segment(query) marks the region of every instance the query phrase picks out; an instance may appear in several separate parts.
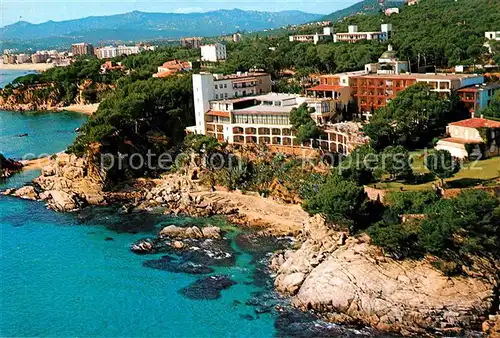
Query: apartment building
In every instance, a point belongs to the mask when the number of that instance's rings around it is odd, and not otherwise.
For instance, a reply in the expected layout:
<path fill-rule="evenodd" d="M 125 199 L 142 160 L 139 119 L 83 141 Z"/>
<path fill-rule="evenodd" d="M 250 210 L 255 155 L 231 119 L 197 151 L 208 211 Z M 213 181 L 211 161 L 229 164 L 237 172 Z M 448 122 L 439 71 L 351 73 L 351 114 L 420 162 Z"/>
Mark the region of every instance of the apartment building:
<path fill-rule="evenodd" d="M 325 98 L 321 99 L 305 97 L 294 94 L 269 93 L 250 97 L 211 101 L 205 117 L 206 129 L 205 134 L 226 142 L 239 145 L 252 144 L 262 144 L 279 147 L 312 147 L 313 141 L 317 142 L 324 150 L 346 154 L 355 146 L 353 142 L 354 138 L 349 128 L 343 128 L 338 124 L 332 125 L 328 122 L 336 113 L 335 104 L 332 99 Z M 290 122 L 290 114 L 292 109 L 296 108 L 305 103 L 310 108 L 314 108 L 315 112 L 310 116 L 325 130 L 325 136 L 319 140 L 311 140 L 302 144 L 296 138 Z"/>
<path fill-rule="evenodd" d="M 14 54 L 3 54 L 2 57 L 3 64 L 15 64 L 16 62 L 16 55 Z"/>
<path fill-rule="evenodd" d="M 471 86 L 460 88 L 457 93 L 461 100 L 470 111 L 475 113 L 480 111 L 485 108 L 489 105 L 493 96 L 497 90 L 500 90 L 500 84 L 496 83 L 489 84 L 478 84 Z"/>
<path fill-rule="evenodd" d="M 386 105 L 400 92 L 410 86 L 420 82 L 429 84 L 433 91 L 446 95 L 465 87 L 480 85 L 484 82 L 484 77 L 476 74 L 464 74 L 430 73 L 425 74 L 415 73 L 409 73 L 408 63 L 398 60 L 390 45 L 388 50 L 381 55 L 378 63 L 365 65 L 365 70 L 361 71 L 320 76 L 320 85 L 308 89 L 308 93 L 315 97 L 330 97 L 345 102 L 353 100 L 357 103 L 360 115 L 368 119 L 374 110 Z"/>
<path fill-rule="evenodd" d="M 73 55 L 73 56 L 88 55 L 94 55 L 94 47 L 92 44 L 88 43 L 78 43 L 76 44 L 72 44 L 71 51 Z"/>
<path fill-rule="evenodd" d="M 200 134 L 205 134 L 205 114 L 210 108 L 210 101 L 214 100 L 238 98 L 253 95 L 265 94 L 271 91 L 271 78 L 269 74 L 261 72 L 247 72 L 228 75 L 206 73 L 192 74 L 196 125 L 193 131 Z"/>
<path fill-rule="evenodd" d="M 392 24 L 381 24 L 381 31 L 371 32 L 358 32 L 358 25 L 348 25 L 348 32 L 344 33 L 337 33 L 333 35 L 334 42 L 340 42 L 355 43 L 362 40 L 371 40 L 386 41 L 390 39 L 392 35 L 393 29 Z"/>
<path fill-rule="evenodd" d="M 202 39 L 199 37 L 189 37 L 185 38 L 181 38 L 180 41 L 181 46 L 186 48 L 195 49 L 196 49 L 200 48 Z"/>
<path fill-rule="evenodd" d="M 96 49 L 96 56 L 101 59 L 113 58 L 119 56 L 126 55 L 130 55 L 137 54 L 145 50 L 145 48 L 141 46 L 129 46 L 122 45 L 118 46 L 107 46 Z"/>
<path fill-rule="evenodd" d="M 31 59 L 32 63 L 46 63 L 50 58 L 51 57 L 49 53 L 38 52 L 32 55 L 31 54 Z"/>
<path fill-rule="evenodd" d="M 28 55 L 23 53 L 21 54 L 17 54 L 16 57 L 16 63 L 19 64 L 27 63 L 31 61 L 31 57 Z"/>
<path fill-rule="evenodd" d="M 226 47 L 224 44 L 218 43 L 213 44 L 205 45 L 201 46 L 201 61 L 212 62 L 217 62 L 221 61 L 226 60 L 227 56 Z"/>
<path fill-rule="evenodd" d="M 289 36 L 289 41 L 292 42 L 311 42 L 315 44 L 319 43 L 321 41 L 332 41 L 333 39 L 333 28 L 331 27 L 324 27 L 323 29 L 323 33 L 321 34 L 317 33 L 315 34 L 311 34 L 293 35 Z"/>

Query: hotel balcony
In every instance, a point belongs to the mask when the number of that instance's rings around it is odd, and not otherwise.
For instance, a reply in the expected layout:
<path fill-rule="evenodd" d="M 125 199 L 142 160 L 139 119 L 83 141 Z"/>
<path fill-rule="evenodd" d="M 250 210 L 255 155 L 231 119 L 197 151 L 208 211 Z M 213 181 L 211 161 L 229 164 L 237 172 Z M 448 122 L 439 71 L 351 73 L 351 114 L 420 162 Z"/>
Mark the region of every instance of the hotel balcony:
<path fill-rule="evenodd" d="M 256 128 L 246 128 L 245 130 L 245 134 L 253 135 L 256 134 L 256 130 L 257 132 Z"/>
<path fill-rule="evenodd" d="M 244 134 L 244 129 L 240 127 L 233 127 L 233 134 Z"/>
<path fill-rule="evenodd" d="M 259 128 L 258 130 L 258 134 L 261 135 L 270 135 L 271 133 L 270 134 L 270 129 L 268 128 Z"/>

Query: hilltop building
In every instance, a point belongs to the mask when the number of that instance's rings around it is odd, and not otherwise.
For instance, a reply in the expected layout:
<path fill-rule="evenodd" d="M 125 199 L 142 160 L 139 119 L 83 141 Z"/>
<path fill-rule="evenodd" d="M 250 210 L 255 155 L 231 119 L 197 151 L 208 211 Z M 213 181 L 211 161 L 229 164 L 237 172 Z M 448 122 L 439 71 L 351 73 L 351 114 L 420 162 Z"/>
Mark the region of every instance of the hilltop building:
<path fill-rule="evenodd" d="M 384 14 L 387 16 L 391 16 L 393 14 L 398 14 L 400 13 L 400 9 L 396 7 L 392 8 L 389 8 L 385 9 Z"/>
<path fill-rule="evenodd" d="M 71 51 L 73 55 L 73 56 L 88 55 L 94 55 L 94 47 L 92 44 L 86 43 L 78 43 L 76 44 L 72 44 Z"/>
<path fill-rule="evenodd" d="M 488 31 L 490 32 L 485 32 L 485 38 L 488 40 L 489 40 L 500 41 L 500 31 Z M 489 49 L 489 53 L 491 54 L 492 52 L 491 45 L 490 47 L 489 41 L 486 41 L 483 46 Z"/>
<path fill-rule="evenodd" d="M 485 32 L 485 37 L 489 40 L 493 40 L 500 41 L 500 31 L 491 31 L 489 32 Z"/>
<path fill-rule="evenodd" d="M 331 27 L 324 27 L 323 29 L 323 33 L 321 34 L 317 33 L 315 34 L 311 34 L 293 35 L 289 36 L 289 41 L 292 42 L 311 42 L 315 44 L 316 44 L 321 41 L 332 41 L 333 39 L 333 28 Z"/>
<path fill-rule="evenodd" d="M 381 24 L 381 30 L 376 32 L 358 32 L 358 25 L 348 25 L 348 32 L 344 33 L 337 33 L 333 35 L 334 39 L 334 42 L 340 42 L 355 43 L 362 40 L 371 40 L 386 41 L 390 39 L 393 31 L 392 24 Z"/>
<path fill-rule="evenodd" d="M 203 40 L 199 37 L 188 37 L 186 38 L 181 38 L 180 41 L 181 46 L 187 48 L 193 49 L 197 49 L 201 47 L 201 40 Z"/>
<path fill-rule="evenodd" d="M 193 86 L 196 126 L 196 132 L 200 134 L 205 134 L 205 114 L 210 108 L 210 101 L 221 99 L 229 99 L 243 97 L 251 95 L 265 94 L 271 91 L 271 78 L 269 74 L 261 72 L 250 72 L 246 73 L 239 73 L 231 75 L 227 75 L 206 73 L 193 74 Z"/>
<path fill-rule="evenodd" d="M 227 56 L 226 47 L 224 44 L 218 43 L 213 44 L 205 45 L 201 46 L 201 61 L 213 62 L 217 62 L 221 61 L 226 60 Z"/>
<path fill-rule="evenodd" d="M 468 158 L 472 159 L 496 156 L 500 155 L 500 144 L 497 143 L 500 138 L 500 122 L 486 119 L 481 116 L 480 118 L 473 117 L 468 119 L 451 123 L 447 126 L 447 133 L 450 137 L 439 140 L 435 148 L 439 150 L 446 150 L 450 152 L 452 156 L 463 159 Z"/>

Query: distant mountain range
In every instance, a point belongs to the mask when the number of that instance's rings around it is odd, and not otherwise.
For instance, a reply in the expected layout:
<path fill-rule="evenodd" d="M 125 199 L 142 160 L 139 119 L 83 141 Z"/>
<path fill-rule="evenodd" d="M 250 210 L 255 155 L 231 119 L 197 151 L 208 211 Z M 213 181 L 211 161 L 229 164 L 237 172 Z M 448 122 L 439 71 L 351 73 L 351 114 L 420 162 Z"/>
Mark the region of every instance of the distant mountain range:
<path fill-rule="evenodd" d="M 287 25 L 304 23 L 321 19 L 323 15 L 294 11 L 268 12 L 234 10 L 220 10 L 203 13 L 191 13 L 187 14 L 171 13 L 149 13 L 136 11 L 128 13 L 108 16 L 93 16 L 79 19 L 56 22 L 50 21 L 39 24 L 33 24 L 22 21 L 0 28 L 0 37 L 2 41 L 14 40 L 19 41 L 60 38 L 60 39 L 88 41 L 96 43 L 105 40 L 121 40 L 119 41 L 176 38 L 187 36 L 215 36 L 233 33 L 237 31 L 258 31 Z"/>
<path fill-rule="evenodd" d="M 404 0 L 364 0 L 348 7 L 337 11 L 330 14 L 324 17 L 324 20 L 329 20 L 335 22 L 344 18 L 358 14 L 370 14 L 375 13 L 386 8 L 397 7 L 403 6 L 407 2 Z"/>

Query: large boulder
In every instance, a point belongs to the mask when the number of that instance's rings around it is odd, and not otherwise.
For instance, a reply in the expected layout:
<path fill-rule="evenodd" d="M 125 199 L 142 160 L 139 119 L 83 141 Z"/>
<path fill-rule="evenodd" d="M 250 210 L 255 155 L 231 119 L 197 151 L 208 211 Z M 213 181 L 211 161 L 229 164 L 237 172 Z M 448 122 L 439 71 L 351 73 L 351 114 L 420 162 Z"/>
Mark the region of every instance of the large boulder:
<path fill-rule="evenodd" d="M 321 313 L 334 322 L 362 323 L 383 330 L 420 333 L 427 331 L 439 329 L 443 331 L 474 327 L 482 314 L 487 313 L 493 298 L 493 287 L 483 279 L 468 277 L 449 277 L 436 270 L 426 260 L 418 261 L 398 261 L 385 257 L 379 248 L 371 245 L 367 237 L 345 238 L 345 234 L 334 233 L 325 222 L 316 216 L 305 227 L 305 241 L 297 251 L 284 253 L 271 261 L 278 268 L 275 284 L 278 291 L 292 296 L 292 304 L 300 309 L 311 310 Z"/>
<path fill-rule="evenodd" d="M 25 186 L 21 188 L 16 190 L 13 194 L 13 196 L 23 198 L 23 199 L 36 200 L 39 198 L 38 194 L 33 186 Z"/>
<path fill-rule="evenodd" d="M 78 205 L 76 202 L 76 195 L 68 193 L 64 191 L 56 190 L 51 190 L 46 193 L 51 196 L 48 203 L 50 208 L 54 210 L 63 212 L 67 211 L 71 211 L 77 209 Z"/>
<path fill-rule="evenodd" d="M 205 227 L 201 229 L 195 226 L 189 227 L 181 227 L 173 225 L 168 226 L 163 228 L 159 233 L 159 237 L 164 237 L 178 239 L 200 239 L 204 238 L 209 239 L 221 239 L 221 233 L 220 228 L 211 226 Z"/>

